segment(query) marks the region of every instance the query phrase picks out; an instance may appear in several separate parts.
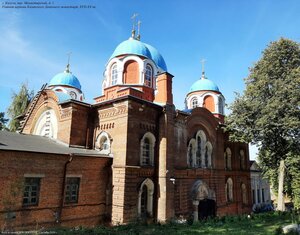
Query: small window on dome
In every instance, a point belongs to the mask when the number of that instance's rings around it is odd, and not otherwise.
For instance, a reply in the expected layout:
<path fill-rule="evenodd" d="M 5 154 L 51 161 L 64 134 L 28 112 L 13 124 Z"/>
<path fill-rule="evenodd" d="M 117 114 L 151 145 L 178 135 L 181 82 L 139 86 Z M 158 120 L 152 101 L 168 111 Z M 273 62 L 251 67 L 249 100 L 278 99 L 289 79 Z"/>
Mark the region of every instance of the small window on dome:
<path fill-rule="evenodd" d="M 151 66 L 149 65 L 146 66 L 145 79 L 145 85 L 149 87 L 152 87 L 152 77 L 153 71 Z"/>
<path fill-rule="evenodd" d="M 192 99 L 191 104 L 192 104 L 192 108 L 194 108 L 198 107 L 198 99 L 196 97 Z"/>
<path fill-rule="evenodd" d="M 73 91 L 72 91 L 69 93 L 72 99 L 77 99 L 77 96 L 75 92 Z"/>
<path fill-rule="evenodd" d="M 111 73 L 111 85 L 115 85 L 117 83 L 118 77 L 117 64 L 115 64 L 112 66 Z"/>

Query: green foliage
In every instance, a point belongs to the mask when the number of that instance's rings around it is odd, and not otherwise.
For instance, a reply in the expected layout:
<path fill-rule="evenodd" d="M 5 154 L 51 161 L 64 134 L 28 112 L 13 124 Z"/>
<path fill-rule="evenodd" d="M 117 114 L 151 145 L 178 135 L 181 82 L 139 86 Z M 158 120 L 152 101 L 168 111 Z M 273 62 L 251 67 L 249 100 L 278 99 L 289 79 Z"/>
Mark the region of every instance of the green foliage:
<path fill-rule="evenodd" d="M 20 121 L 17 117 L 23 114 L 24 114 L 25 111 L 28 105 L 32 99 L 34 94 L 33 90 L 30 91 L 27 84 L 23 83 L 24 84 L 21 84 L 20 90 L 18 94 L 14 92 L 13 93 L 12 98 L 12 102 L 8 109 L 7 113 L 11 120 L 9 124 L 9 127 L 10 131 L 16 131 L 20 125 Z"/>
<path fill-rule="evenodd" d="M 279 162 L 288 158 L 290 162 L 300 154 L 300 83 L 300 50 L 299 43 L 286 39 L 282 38 L 279 40 L 271 43 L 262 53 L 262 57 L 250 70 L 249 76 L 245 80 L 246 88 L 242 96 L 238 94 L 233 104 L 229 107 L 232 112 L 225 121 L 227 125 L 226 130 L 230 132 L 231 139 L 237 141 L 251 142 L 259 145 L 259 162 L 265 174 L 271 181 L 276 189 L 277 185 Z M 296 164 L 287 163 L 287 175 L 285 183 L 285 191 L 296 200 L 296 193 L 300 197 L 299 190 L 296 190 L 296 185 L 300 185 L 299 177 L 295 177 L 295 170 L 289 169 Z"/>
<path fill-rule="evenodd" d="M 187 224 L 179 224 L 172 222 L 165 224 L 156 224 L 134 223 L 112 227 L 106 227 L 102 226 L 91 228 L 78 227 L 73 229 L 67 229 L 59 228 L 56 230 L 51 230 L 60 234 L 108 234 L 112 235 L 117 234 L 131 235 L 146 234 L 148 235 L 153 234 L 157 235 L 176 234 L 185 234 L 196 235 L 205 234 L 218 235 L 222 234 L 239 235 L 255 235 L 282 234 L 282 227 L 291 223 L 292 222 L 290 213 L 272 213 L 265 213 L 252 215 L 250 220 L 247 216 L 227 216 L 219 218 L 218 217 L 209 219 L 205 221 L 200 221 L 191 225 Z"/>
<path fill-rule="evenodd" d="M 8 122 L 8 118 L 7 120 L 4 116 L 5 116 L 5 113 L 4 112 L 0 112 L 0 130 L 5 130 L 6 128 L 5 124 Z"/>

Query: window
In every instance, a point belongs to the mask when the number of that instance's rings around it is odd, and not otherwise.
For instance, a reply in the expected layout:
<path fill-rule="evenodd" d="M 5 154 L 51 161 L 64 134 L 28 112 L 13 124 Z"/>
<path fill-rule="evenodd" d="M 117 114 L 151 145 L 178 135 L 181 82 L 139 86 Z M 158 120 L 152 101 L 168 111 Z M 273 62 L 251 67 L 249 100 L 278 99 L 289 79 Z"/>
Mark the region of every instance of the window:
<path fill-rule="evenodd" d="M 193 165 L 193 148 L 192 144 L 189 145 L 188 154 L 188 164 L 191 168 Z"/>
<path fill-rule="evenodd" d="M 78 202 L 79 186 L 80 182 L 80 178 L 78 177 L 70 177 L 66 179 L 65 194 L 65 203 L 76 203 Z"/>
<path fill-rule="evenodd" d="M 142 161 L 142 165 L 150 165 L 150 142 L 149 138 L 145 138 L 144 141 L 143 146 Z"/>
<path fill-rule="evenodd" d="M 194 167 L 196 162 L 195 159 L 196 146 L 196 142 L 194 138 L 190 140 L 189 143 L 188 147 L 187 160 L 188 167 Z"/>
<path fill-rule="evenodd" d="M 226 201 L 228 202 L 232 202 L 233 200 L 233 182 L 231 178 L 228 178 L 226 183 L 225 187 Z"/>
<path fill-rule="evenodd" d="M 24 190 L 23 199 L 23 206 L 34 206 L 38 205 L 39 198 L 40 184 L 40 178 L 25 178 Z"/>
<path fill-rule="evenodd" d="M 205 155 L 205 167 L 211 167 L 212 165 L 211 161 L 212 157 L 211 158 L 212 154 L 212 146 L 210 142 L 208 140 L 206 144 Z"/>
<path fill-rule="evenodd" d="M 47 137 L 52 138 L 57 138 L 58 124 L 57 117 L 55 111 L 52 109 L 47 109 L 40 115 L 35 125 L 33 132 L 33 134 Z"/>
<path fill-rule="evenodd" d="M 265 198 L 264 189 L 261 189 L 262 193 L 262 202 L 264 203 L 265 202 Z"/>
<path fill-rule="evenodd" d="M 143 166 L 152 166 L 154 161 L 154 152 L 155 138 L 153 134 L 149 132 L 147 132 L 143 137 L 140 145 L 141 149 L 140 164 Z"/>
<path fill-rule="evenodd" d="M 260 189 L 257 189 L 257 203 L 261 203 L 260 196 Z"/>
<path fill-rule="evenodd" d="M 188 146 L 187 153 L 187 163 L 189 167 L 211 167 L 212 165 L 212 152 L 213 148 L 211 143 L 208 141 L 205 133 L 203 130 L 199 130 L 196 135 L 196 137 L 191 139 Z"/>
<path fill-rule="evenodd" d="M 75 92 L 74 91 L 70 91 L 70 93 L 69 93 L 72 99 L 75 99 L 73 100 L 77 99 L 77 96 Z"/>
<path fill-rule="evenodd" d="M 219 112 L 220 114 L 224 114 L 224 108 L 223 101 L 221 97 L 219 97 L 218 102 L 218 106 Z"/>
<path fill-rule="evenodd" d="M 111 85 L 115 85 L 117 83 L 118 77 L 117 64 L 115 64 L 112 66 L 111 73 Z"/>
<path fill-rule="evenodd" d="M 152 77 L 153 71 L 151 66 L 149 65 L 146 66 L 145 79 L 145 85 L 149 87 L 152 87 Z"/>
<path fill-rule="evenodd" d="M 246 186 L 243 182 L 241 186 L 242 198 L 242 202 L 243 204 L 247 204 L 248 202 L 247 195 L 247 191 Z"/>
<path fill-rule="evenodd" d="M 197 138 L 197 144 L 196 159 L 196 164 L 199 168 L 201 165 L 201 139 L 199 135 Z"/>
<path fill-rule="evenodd" d="M 226 148 L 226 151 L 224 153 L 225 169 L 227 170 L 231 170 L 231 152 L 230 148 Z"/>
<path fill-rule="evenodd" d="M 104 131 L 102 131 L 98 136 L 96 140 L 95 147 L 95 149 L 99 150 L 101 154 L 110 154 L 111 152 L 111 139 L 108 133 Z"/>
<path fill-rule="evenodd" d="M 252 193 L 253 203 L 256 204 L 257 202 L 256 201 L 255 194 L 255 190 L 253 188 Z"/>
<path fill-rule="evenodd" d="M 199 107 L 198 106 L 198 99 L 195 97 L 194 97 L 191 102 L 192 109 L 193 108 Z"/>
<path fill-rule="evenodd" d="M 245 162 L 245 155 L 244 150 L 240 150 L 240 167 L 242 170 L 246 169 Z"/>

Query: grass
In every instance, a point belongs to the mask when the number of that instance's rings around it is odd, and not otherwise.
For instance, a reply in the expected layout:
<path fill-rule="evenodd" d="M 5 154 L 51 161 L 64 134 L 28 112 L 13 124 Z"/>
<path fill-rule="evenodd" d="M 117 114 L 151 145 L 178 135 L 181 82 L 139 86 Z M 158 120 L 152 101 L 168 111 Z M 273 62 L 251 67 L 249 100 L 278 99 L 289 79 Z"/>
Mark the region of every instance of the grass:
<path fill-rule="evenodd" d="M 69 229 L 62 229 L 54 230 L 59 234 L 66 234 L 64 235 L 74 234 L 78 235 L 85 234 L 103 234 L 112 235 L 116 234 L 137 235 L 141 234 L 144 235 L 149 235 L 153 234 L 158 235 L 180 234 L 195 235 L 207 234 L 216 235 L 224 234 L 237 235 L 268 235 L 281 234 L 281 227 L 292 223 L 299 222 L 299 215 L 293 215 L 290 213 L 286 213 L 270 212 L 272 213 L 254 214 L 250 219 L 245 216 L 230 216 L 194 223 L 192 225 L 184 224 L 177 224 L 172 221 L 164 225 L 156 224 L 152 224 L 148 225 L 139 223 L 134 223 L 126 225 L 122 225 L 113 227 L 107 227 L 101 226 L 90 229 L 86 228 L 79 228 L 71 230 Z"/>

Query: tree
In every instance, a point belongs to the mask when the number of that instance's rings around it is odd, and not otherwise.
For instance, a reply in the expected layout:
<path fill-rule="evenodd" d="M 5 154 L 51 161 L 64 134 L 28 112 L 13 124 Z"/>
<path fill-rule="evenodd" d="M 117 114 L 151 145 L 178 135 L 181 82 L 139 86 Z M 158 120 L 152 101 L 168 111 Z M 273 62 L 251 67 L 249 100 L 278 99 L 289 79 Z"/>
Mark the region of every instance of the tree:
<path fill-rule="evenodd" d="M 280 40 L 270 43 L 268 47 L 262 52 L 262 57 L 250 70 L 249 76 L 245 79 L 246 89 L 242 95 L 238 94 L 234 102 L 230 106 L 231 113 L 226 120 L 227 125 L 226 129 L 230 132 L 230 136 L 232 140 L 251 142 L 259 146 L 259 162 L 265 175 L 271 182 L 273 187 L 277 190 L 278 174 L 280 160 L 284 160 L 286 168 L 285 187 L 285 192 L 294 199 L 295 206 L 300 208 L 299 172 L 300 160 L 300 59 L 300 50 L 299 43 L 287 39 L 281 38 Z"/>
<path fill-rule="evenodd" d="M 13 93 L 12 98 L 12 102 L 8 109 L 7 113 L 11 120 L 9 124 L 9 127 L 10 131 L 16 131 L 20 125 L 20 120 L 17 118 L 21 115 L 24 114 L 26 109 L 28 105 L 32 99 L 34 94 L 32 90 L 30 92 L 26 83 L 23 83 L 18 94 L 14 92 Z"/>
<path fill-rule="evenodd" d="M 0 112 L 0 130 L 2 130 L 6 129 L 5 125 L 8 121 L 9 120 L 4 117 L 5 115 L 5 113 L 4 112 Z"/>

